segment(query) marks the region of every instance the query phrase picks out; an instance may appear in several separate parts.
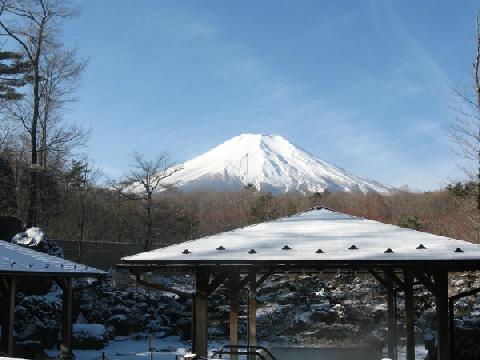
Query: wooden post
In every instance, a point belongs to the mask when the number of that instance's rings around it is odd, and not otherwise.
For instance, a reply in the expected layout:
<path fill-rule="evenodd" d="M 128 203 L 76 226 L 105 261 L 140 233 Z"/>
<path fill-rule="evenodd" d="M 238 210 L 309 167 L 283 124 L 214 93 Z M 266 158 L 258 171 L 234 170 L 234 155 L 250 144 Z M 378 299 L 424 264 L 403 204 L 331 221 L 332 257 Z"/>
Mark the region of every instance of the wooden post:
<path fill-rule="evenodd" d="M 415 345 L 414 322 L 414 310 L 413 287 L 413 275 L 408 271 L 404 271 L 404 282 L 405 290 L 404 288 L 405 302 L 405 315 L 406 337 L 406 360 L 415 360 Z"/>
<path fill-rule="evenodd" d="M 192 295 L 192 302 L 191 309 L 192 313 L 191 318 L 191 337 L 192 345 L 191 350 L 194 354 L 196 346 L 196 335 L 195 337 L 196 331 L 196 297 L 195 293 L 193 294 Z"/>
<path fill-rule="evenodd" d="M 249 269 L 249 283 L 250 283 L 248 295 L 248 346 L 257 346 L 256 337 L 256 274 L 255 269 L 251 268 L 253 269 Z"/>
<path fill-rule="evenodd" d="M 230 273 L 229 280 L 230 309 L 230 345 L 237 346 L 238 344 L 238 321 L 239 299 L 239 286 L 240 276 L 239 271 L 235 270 Z M 230 359 L 234 360 L 238 360 L 237 349 L 231 349 L 235 353 L 231 355 Z"/>
<path fill-rule="evenodd" d="M 395 350 L 396 334 L 396 328 L 395 307 L 394 303 L 395 299 L 395 291 L 392 282 L 388 280 L 388 286 L 387 291 L 388 289 L 387 300 L 388 310 L 387 314 L 388 320 L 387 319 L 388 327 L 388 357 L 393 360 L 396 356 Z"/>
<path fill-rule="evenodd" d="M 14 328 L 15 301 L 16 289 L 16 278 L 12 276 L 8 278 L 4 277 L 4 285 L 6 291 L 5 302 L 4 306 L 2 310 L 2 326 L 1 347 L 1 351 L 10 356 L 14 356 L 14 340 L 13 336 Z"/>
<path fill-rule="evenodd" d="M 455 357 L 455 326 L 454 317 L 455 313 L 454 308 L 454 301 L 451 299 L 449 299 L 449 307 L 448 305 L 449 313 L 449 329 L 450 349 L 450 359 L 454 359 Z"/>
<path fill-rule="evenodd" d="M 206 357 L 208 353 L 208 303 L 209 277 L 209 271 L 204 269 L 198 269 L 196 272 L 196 281 L 195 304 L 195 328 L 194 341 L 195 347 L 193 351 L 196 355 Z"/>
<path fill-rule="evenodd" d="M 60 280 L 62 287 L 63 291 L 62 300 L 62 322 L 61 333 L 60 356 L 61 359 L 72 359 L 72 326 L 73 320 L 72 307 L 73 299 L 72 278 L 64 278 Z"/>
<path fill-rule="evenodd" d="M 448 271 L 439 271 L 434 273 L 434 280 L 437 291 L 436 298 L 437 322 L 437 360 L 450 360 L 450 349 L 449 326 L 448 296 Z"/>

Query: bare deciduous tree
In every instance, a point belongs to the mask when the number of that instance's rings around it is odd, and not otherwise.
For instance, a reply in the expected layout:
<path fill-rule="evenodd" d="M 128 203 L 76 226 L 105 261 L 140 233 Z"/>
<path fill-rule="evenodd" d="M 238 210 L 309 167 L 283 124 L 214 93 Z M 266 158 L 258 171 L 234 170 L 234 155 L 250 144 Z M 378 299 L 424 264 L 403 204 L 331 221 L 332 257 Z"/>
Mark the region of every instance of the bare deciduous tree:
<path fill-rule="evenodd" d="M 136 151 L 131 154 L 131 158 L 133 162 L 129 171 L 118 183 L 114 184 L 114 188 L 123 196 L 134 201 L 141 201 L 145 212 L 145 225 L 146 229 L 145 240 L 142 247 L 145 251 L 150 249 L 153 239 L 153 228 L 152 213 L 154 208 L 153 193 L 163 187 L 169 187 L 162 182 L 171 176 L 182 168 L 179 166 L 174 166 L 167 153 L 163 153 L 157 156 L 152 160 L 147 160 L 144 155 Z"/>
<path fill-rule="evenodd" d="M 74 93 L 77 89 L 80 78 L 88 62 L 84 59 L 77 60 L 76 51 L 64 49 L 61 45 L 54 44 L 47 47 L 43 55 L 40 67 L 42 76 L 41 89 L 40 134 L 40 144 L 39 148 L 40 160 L 40 165 L 47 168 L 48 154 L 61 152 L 70 153 L 72 149 L 84 144 L 88 134 L 83 129 L 73 125 L 68 126 L 62 123 L 63 113 L 68 104 L 75 101 Z"/>
<path fill-rule="evenodd" d="M 453 142 L 457 145 L 455 151 L 458 155 L 474 166 L 463 167 L 466 173 L 472 182 L 475 182 L 476 186 L 475 206 L 477 210 L 480 210 L 480 12 L 476 19 L 476 52 L 473 64 L 473 87 L 466 90 L 454 89 L 454 92 L 460 101 L 460 105 L 456 109 L 457 114 L 455 120 L 447 130 Z"/>
<path fill-rule="evenodd" d="M 27 224 L 30 226 L 36 223 L 37 193 L 37 170 L 39 162 L 38 153 L 38 128 L 40 119 L 42 74 L 41 73 L 41 59 L 47 48 L 59 43 L 60 24 L 63 20 L 75 14 L 74 10 L 67 1 L 59 0 L 0 0 L 0 35 L 9 39 L 17 44 L 19 51 L 21 51 L 30 70 L 28 82 L 31 87 L 31 109 L 28 113 L 30 117 L 27 123 L 30 135 L 31 163 L 30 196 L 27 219 Z"/>

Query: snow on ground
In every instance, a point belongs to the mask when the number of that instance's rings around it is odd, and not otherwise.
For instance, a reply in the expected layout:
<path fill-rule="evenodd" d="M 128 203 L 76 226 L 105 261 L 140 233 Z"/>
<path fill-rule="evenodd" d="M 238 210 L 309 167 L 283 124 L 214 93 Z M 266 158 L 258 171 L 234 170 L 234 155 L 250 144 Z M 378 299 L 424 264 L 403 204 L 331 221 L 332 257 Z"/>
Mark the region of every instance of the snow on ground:
<path fill-rule="evenodd" d="M 149 351 L 150 345 L 149 339 L 135 340 L 128 337 L 119 337 L 112 341 L 102 350 L 74 350 L 75 360 L 91 360 L 102 359 L 102 352 L 107 360 L 136 360 L 145 359 L 168 360 L 175 360 L 180 359 L 183 354 L 187 353 L 191 343 L 180 341 L 178 337 L 171 336 L 161 339 L 154 339 L 152 345 L 157 351 L 152 353 Z M 416 359 L 424 359 L 427 353 L 423 345 L 416 345 Z M 209 341 L 210 351 L 219 349 L 229 341 L 225 340 L 224 342 L 214 341 Z M 260 343 L 262 345 L 270 349 L 278 346 L 283 347 L 288 346 L 288 344 Z M 399 348 L 399 355 L 398 360 L 406 360 L 405 348 Z M 57 357 L 59 353 L 58 350 L 50 350 L 46 353 L 51 357 Z M 328 354 L 332 355 L 332 348 L 328 347 Z M 322 349 L 318 348 L 320 359 L 322 353 Z M 348 360 L 339 357 L 334 360 Z M 380 360 L 380 358 L 372 358 L 372 360 Z M 223 357 L 228 360 L 228 355 Z"/>
<path fill-rule="evenodd" d="M 110 341 L 108 345 L 102 350 L 74 350 L 75 360 L 87 360 L 102 359 L 102 353 L 105 353 L 106 359 L 111 360 L 117 359 L 119 360 L 150 359 L 150 339 L 134 340 L 128 337 L 117 337 L 116 340 Z M 179 337 L 168 337 L 161 339 L 155 339 L 152 344 L 154 348 L 159 350 L 155 352 L 153 358 L 160 360 L 175 360 L 180 357 L 179 355 L 186 353 L 188 348 L 189 344 L 179 340 Z M 46 353 L 51 357 L 57 357 L 59 353 L 58 350 L 51 350 Z"/>

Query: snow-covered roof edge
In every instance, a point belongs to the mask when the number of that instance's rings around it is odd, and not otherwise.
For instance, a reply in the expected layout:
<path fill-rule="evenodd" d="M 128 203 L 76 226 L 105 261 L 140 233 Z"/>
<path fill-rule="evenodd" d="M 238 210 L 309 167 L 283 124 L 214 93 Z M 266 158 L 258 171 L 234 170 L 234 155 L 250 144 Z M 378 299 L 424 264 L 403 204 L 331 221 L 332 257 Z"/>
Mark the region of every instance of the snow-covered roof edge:
<path fill-rule="evenodd" d="M 477 261 L 480 267 L 480 246 L 468 242 L 404 228 L 337 212 L 324 207 L 315 207 L 306 212 L 209 236 L 122 258 L 124 264 L 202 264 L 221 262 L 226 263 L 256 263 L 260 261 L 287 263 L 298 261 L 304 263 L 339 263 L 343 261 L 361 263 L 394 263 L 407 262 L 411 264 L 426 261 L 447 261 L 451 264 L 462 262 L 471 266 L 473 261 Z M 348 248 L 357 241 L 360 250 L 352 251 Z M 287 251 L 282 251 L 285 244 L 290 244 L 294 249 Z M 427 244 L 427 251 L 418 250 L 421 243 Z M 258 250 L 252 254 L 248 252 L 250 247 Z M 317 251 L 322 247 L 325 251 Z"/>
<path fill-rule="evenodd" d="M 89 266 L 53 256 L 4 241 L 0 240 L 0 274 L 11 274 L 26 275 L 30 274 L 47 276 L 58 275 L 70 277 L 102 277 L 107 275 L 107 272 Z"/>

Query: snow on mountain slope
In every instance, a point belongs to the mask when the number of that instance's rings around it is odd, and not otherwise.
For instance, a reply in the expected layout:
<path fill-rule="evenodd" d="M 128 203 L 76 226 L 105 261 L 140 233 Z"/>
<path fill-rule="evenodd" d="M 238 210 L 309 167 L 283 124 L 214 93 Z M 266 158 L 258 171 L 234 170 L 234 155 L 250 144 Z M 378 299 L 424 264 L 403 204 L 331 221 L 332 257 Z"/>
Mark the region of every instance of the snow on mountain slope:
<path fill-rule="evenodd" d="M 394 188 L 373 181 L 364 179 L 324 161 L 292 144 L 284 138 L 278 135 L 243 134 L 233 138 L 205 153 L 183 164 L 183 169 L 167 179 L 167 183 L 175 184 L 178 188 L 185 191 L 198 190 L 214 190 L 218 191 L 242 189 L 245 184 L 254 184 L 259 191 L 270 191 L 274 193 L 296 191 L 304 193 L 309 192 L 322 192 L 327 189 L 331 192 L 344 191 L 378 192 L 384 194 L 390 193 Z"/>

